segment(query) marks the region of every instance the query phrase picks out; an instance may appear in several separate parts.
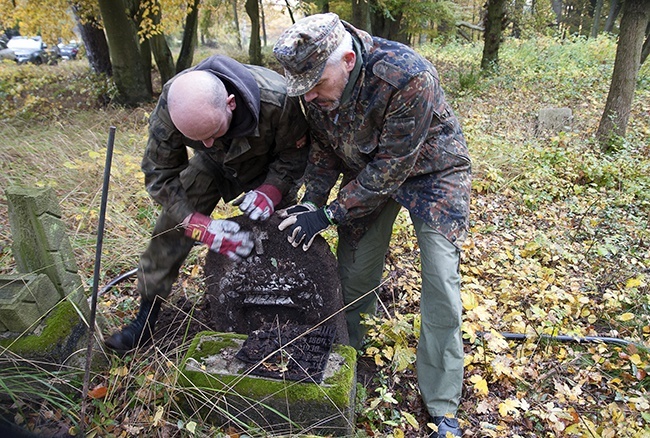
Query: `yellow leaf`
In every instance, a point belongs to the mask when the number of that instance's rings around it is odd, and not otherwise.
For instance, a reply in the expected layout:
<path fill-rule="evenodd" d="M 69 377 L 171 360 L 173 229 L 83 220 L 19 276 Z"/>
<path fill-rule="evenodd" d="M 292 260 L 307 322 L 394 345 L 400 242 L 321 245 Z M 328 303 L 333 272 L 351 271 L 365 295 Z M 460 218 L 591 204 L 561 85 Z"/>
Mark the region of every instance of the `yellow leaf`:
<path fill-rule="evenodd" d="M 642 362 L 639 354 L 632 354 L 629 358 L 631 362 L 635 365 L 639 366 Z"/>
<path fill-rule="evenodd" d="M 642 281 L 643 277 L 639 276 L 640 277 L 631 278 L 627 280 L 625 287 L 628 289 L 636 288 L 642 285 Z"/>
<path fill-rule="evenodd" d="M 115 375 L 119 377 L 123 377 L 127 375 L 129 371 L 127 367 L 126 366 L 123 366 L 119 367 L 113 368 L 109 371 L 111 375 Z"/>
<path fill-rule="evenodd" d="M 156 410 L 155 416 L 154 416 L 153 420 L 153 424 L 154 426 L 158 426 L 158 424 L 162 418 L 164 411 L 163 407 L 162 406 L 158 406 Z"/>
<path fill-rule="evenodd" d="M 480 395 L 487 395 L 489 391 L 487 382 L 484 378 L 479 375 L 474 375 L 469 378 L 470 382 L 474 384 L 474 388 L 476 392 Z"/>
<path fill-rule="evenodd" d="M 624 322 L 632 320 L 636 317 L 635 316 L 633 313 L 627 312 L 618 317 L 619 320 Z"/>
<path fill-rule="evenodd" d="M 517 408 L 519 407 L 519 402 L 518 400 L 510 399 L 506 399 L 505 401 L 499 404 L 499 412 L 502 417 L 506 417 L 510 413 L 516 414 L 518 412 Z"/>
<path fill-rule="evenodd" d="M 462 295 L 462 300 L 463 308 L 466 310 L 470 310 L 474 309 L 479 305 L 477 295 L 472 292 L 463 292 Z"/>
<path fill-rule="evenodd" d="M 407 412 L 401 410 L 401 414 L 406 420 L 415 430 L 419 430 L 419 424 L 416 418 L 411 414 Z"/>
<path fill-rule="evenodd" d="M 404 433 L 401 429 L 397 428 L 393 429 L 393 434 L 394 438 L 404 438 Z"/>
<path fill-rule="evenodd" d="M 195 428 L 196 430 L 197 423 L 193 421 L 187 422 L 186 429 L 193 434 L 195 433 Z"/>

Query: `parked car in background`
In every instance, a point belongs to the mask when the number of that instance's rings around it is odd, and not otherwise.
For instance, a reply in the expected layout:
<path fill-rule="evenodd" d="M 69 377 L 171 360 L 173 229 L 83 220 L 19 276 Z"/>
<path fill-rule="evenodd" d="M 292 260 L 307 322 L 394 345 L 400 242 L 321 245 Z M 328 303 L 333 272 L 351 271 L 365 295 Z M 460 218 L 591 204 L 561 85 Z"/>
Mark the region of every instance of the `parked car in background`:
<path fill-rule="evenodd" d="M 4 40 L 0 40 L 0 61 L 6 59 L 16 61 L 16 56 L 12 49 L 8 48 L 5 41 Z"/>
<path fill-rule="evenodd" d="M 76 57 L 79 51 L 79 44 L 73 41 L 72 41 L 67 44 L 59 43 L 58 46 L 60 54 L 63 59 L 73 60 L 77 58 Z"/>
<path fill-rule="evenodd" d="M 57 64 L 58 52 L 49 52 L 47 44 L 42 41 L 41 37 L 33 37 L 15 36 L 8 41 L 7 46 L 15 52 L 16 60 L 19 64 L 30 62 L 38 65 L 44 63 Z"/>

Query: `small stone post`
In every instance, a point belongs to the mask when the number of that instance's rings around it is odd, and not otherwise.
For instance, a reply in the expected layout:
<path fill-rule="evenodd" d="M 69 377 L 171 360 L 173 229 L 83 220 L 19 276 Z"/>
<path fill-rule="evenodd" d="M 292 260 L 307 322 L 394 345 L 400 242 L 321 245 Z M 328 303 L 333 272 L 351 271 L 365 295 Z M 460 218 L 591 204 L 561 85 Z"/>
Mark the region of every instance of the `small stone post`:
<path fill-rule="evenodd" d="M 83 289 L 71 245 L 65 233 L 65 225 L 61 218 L 60 208 L 51 189 L 46 189 L 15 187 L 11 187 L 6 190 L 9 208 L 9 218 L 12 231 L 13 242 L 12 249 L 19 271 L 25 273 L 43 273 L 47 275 L 55 286 L 62 298 L 73 291 Z"/>

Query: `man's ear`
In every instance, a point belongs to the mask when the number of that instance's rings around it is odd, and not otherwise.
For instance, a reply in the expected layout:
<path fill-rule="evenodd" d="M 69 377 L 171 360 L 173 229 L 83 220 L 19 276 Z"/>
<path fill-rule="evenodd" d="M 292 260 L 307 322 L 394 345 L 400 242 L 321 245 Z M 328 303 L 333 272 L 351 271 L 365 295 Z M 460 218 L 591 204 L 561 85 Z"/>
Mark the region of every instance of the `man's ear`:
<path fill-rule="evenodd" d="M 344 54 L 342 58 L 345 64 L 346 71 L 349 72 L 353 70 L 356 62 L 356 53 L 353 51 L 349 51 Z"/>
<path fill-rule="evenodd" d="M 235 96 L 232 94 L 227 97 L 226 105 L 227 103 L 227 108 L 228 108 L 232 111 L 234 111 L 236 107 L 236 103 Z"/>

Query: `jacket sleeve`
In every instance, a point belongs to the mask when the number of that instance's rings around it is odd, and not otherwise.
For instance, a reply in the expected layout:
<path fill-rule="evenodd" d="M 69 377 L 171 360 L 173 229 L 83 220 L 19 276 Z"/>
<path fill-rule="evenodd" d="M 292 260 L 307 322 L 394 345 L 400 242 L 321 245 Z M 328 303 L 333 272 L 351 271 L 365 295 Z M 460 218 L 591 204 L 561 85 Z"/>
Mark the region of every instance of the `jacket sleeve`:
<path fill-rule="evenodd" d="M 312 202 L 318 206 L 324 205 L 328 200 L 330 192 L 336 183 L 340 174 L 341 165 L 341 161 L 330 146 L 325 145 L 318 139 L 316 135 L 312 135 L 312 138 L 307 168 L 305 172 L 305 193 L 301 202 Z"/>
<path fill-rule="evenodd" d="M 284 196 L 289 190 L 303 175 L 307 161 L 309 146 L 308 126 L 297 98 L 287 97 L 273 128 L 275 129 L 274 138 L 275 148 L 268 172 L 265 179 L 265 184 L 271 184 L 278 188 Z"/>
<path fill-rule="evenodd" d="M 185 191 L 181 183 L 180 174 L 188 165 L 188 154 L 180 133 L 171 122 L 167 109 L 165 95 L 162 95 L 149 121 L 149 136 L 141 166 L 145 179 L 145 186 L 152 199 L 161 205 L 174 220 L 180 222 L 188 215 L 195 211 L 189 202 Z"/>
<path fill-rule="evenodd" d="M 429 72 L 423 72 L 410 80 L 402 89 L 398 90 L 391 96 L 372 160 L 359 172 L 357 176 L 340 190 L 336 201 L 332 203 L 331 210 L 336 220 L 340 222 L 346 219 L 353 219 L 365 216 L 377 208 L 402 185 L 409 176 L 416 162 L 432 120 L 435 99 L 443 96 L 437 80 Z"/>

